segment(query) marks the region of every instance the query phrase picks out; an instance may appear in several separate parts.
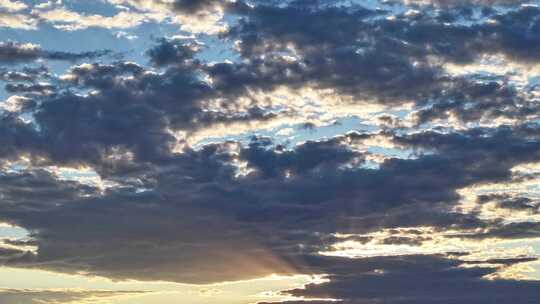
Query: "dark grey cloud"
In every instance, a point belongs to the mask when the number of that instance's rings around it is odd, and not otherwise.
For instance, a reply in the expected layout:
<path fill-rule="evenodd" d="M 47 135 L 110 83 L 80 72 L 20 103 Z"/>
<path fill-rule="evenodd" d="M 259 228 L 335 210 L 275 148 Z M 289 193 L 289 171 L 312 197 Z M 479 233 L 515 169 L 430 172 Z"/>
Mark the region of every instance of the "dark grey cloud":
<path fill-rule="evenodd" d="M 192 132 L 221 123 L 250 122 L 270 120 L 276 118 L 278 114 L 255 105 L 242 111 L 235 111 L 235 107 L 225 103 L 219 111 L 207 111 L 204 101 L 221 96 L 215 89 L 200 79 L 199 69 L 185 66 L 173 66 L 160 73 L 155 73 L 136 64 L 128 62 L 117 62 L 110 64 L 85 64 L 73 67 L 69 72 L 69 78 L 52 80 L 53 85 L 46 85 L 38 83 L 26 84 L 22 83 L 6 85 L 6 89 L 13 93 L 27 93 L 26 97 L 32 97 L 26 103 L 23 110 L 32 112 L 34 119 L 32 126 L 17 122 L 18 129 L 25 129 L 35 141 L 35 145 L 45 144 L 41 148 L 39 156 L 54 163 L 74 164 L 81 163 L 92 164 L 105 170 L 102 164 L 107 163 L 106 158 L 116 150 L 133 153 L 137 163 L 154 162 L 171 157 L 171 149 L 177 141 L 170 131 L 183 131 Z M 17 112 L 4 118 L 9 121 L 16 121 Z M 6 125 L 5 137 L 11 133 L 10 127 Z M 93 91 L 92 94 L 80 94 L 81 91 Z"/>
<path fill-rule="evenodd" d="M 206 283 L 259 277 L 267 274 L 327 273 L 332 282 L 291 291 L 295 296 L 339 298 L 346 303 L 491 303 L 495 300 L 529 304 L 538 291 L 538 282 L 482 279 L 497 270 L 486 267 L 459 268 L 462 262 L 443 255 L 352 259 L 325 257 L 317 255 L 339 240 L 333 233 L 365 234 L 383 229 L 429 226 L 438 231 L 466 229 L 468 233 L 454 235 L 463 239 L 525 239 L 539 236 L 538 222 L 509 223 L 453 211 L 461 199 L 458 189 L 487 183 L 517 181 L 512 170 L 516 165 L 540 161 L 540 127 L 526 118 L 539 110 L 526 93 L 503 77 L 447 75 L 442 63 L 468 64 L 485 54 L 503 54 L 514 61 L 537 63 L 539 8 L 526 6 L 503 12 L 482 8 L 482 17 L 496 22 L 477 21 L 472 9 L 449 7 L 387 17 L 388 11 L 353 6 L 329 5 L 323 1 L 282 3 L 226 4 L 222 1 L 177 1 L 169 5 L 180 13 L 201 14 L 218 6 L 239 18 L 220 39 L 238 40 L 240 61 L 212 64 L 196 60 L 196 46 L 180 39 L 159 39 L 146 53 L 155 70 L 131 62 L 89 63 L 72 67 L 66 77 L 55 78 L 45 69 L 1 70 L 7 91 L 29 96 L 21 111 L 0 114 L 0 220 L 29 230 L 29 243 L 38 247 L 37 253 L 0 249 L 2 265 L 104 276 L 115 279 L 162 280 L 193 283 Z M 271 138 L 255 136 L 249 142 L 233 141 L 205 145 L 196 149 L 176 138 L 171 131 L 193 132 L 219 124 L 270 120 L 289 114 L 265 108 L 253 98 L 247 107 L 239 97 L 250 98 L 250 92 L 269 92 L 282 85 L 294 90 L 308 86 L 387 105 L 400 105 L 409 100 L 425 108 L 416 114 L 419 124 L 452 115 L 467 123 L 507 116 L 520 121 L 514 125 L 486 128 L 411 130 L 389 115 L 381 118 L 385 131 L 370 134 L 354 132 L 328 139 L 308 141 L 293 147 L 274 143 Z M 0 63 L 32 62 L 38 59 L 61 60 L 94 59 L 108 52 L 70 53 L 48 51 L 12 42 L 0 44 Z M 388 157 L 376 167 L 368 167 L 366 161 L 371 152 L 357 150 L 357 145 L 383 136 L 399 147 L 415 151 L 411 158 Z M 90 167 L 114 186 L 105 189 L 61 179 L 41 166 Z M 478 203 L 495 202 L 499 208 L 531 211 L 538 204 L 525 197 L 503 196 L 480 196 Z M 401 236 L 391 235 L 380 242 L 387 245 L 418 245 L 431 240 L 424 235 Z M 503 267 L 534 261 L 530 256 L 479 261 Z M 29 169 L 8 170 L 12 162 L 24 156 L 32 164 Z M 370 237 L 351 235 L 350 239 L 366 243 Z M 37 83 L 41 77 L 53 79 L 51 86 Z M 18 117 L 24 112 L 31 113 L 31 124 Z M 175 144 L 185 144 L 181 151 L 173 152 Z M 221 99 L 210 109 L 206 102 Z"/>
<path fill-rule="evenodd" d="M 540 224 L 536 222 L 530 221 L 526 221 L 524 222 L 498 223 L 492 225 L 484 232 L 479 233 L 469 236 L 463 236 L 468 238 L 477 239 L 495 238 L 506 239 L 519 239 L 536 238 L 540 236 Z"/>
<path fill-rule="evenodd" d="M 498 207 L 513 210 L 518 210 L 527 211 L 535 213 L 539 210 L 539 203 L 533 199 L 526 197 L 522 197 L 509 194 L 487 194 L 483 195 L 479 195 L 477 198 L 477 201 L 482 204 L 490 202 L 495 202 Z"/>
<path fill-rule="evenodd" d="M 516 60 L 528 62 L 537 62 L 539 58 L 534 50 L 539 46 L 539 36 L 535 30 L 538 26 L 537 17 L 540 12 L 539 8 L 534 6 L 524 6 L 505 13 L 484 11 L 487 18 L 492 18 L 491 22 L 483 21 L 467 25 L 463 25 L 457 22 L 445 27 L 445 20 L 439 20 L 435 19 L 428 14 L 422 13 L 414 17 L 414 21 L 407 18 L 398 18 L 396 22 L 386 23 L 387 29 L 393 29 L 395 37 L 411 43 L 427 54 L 433 54 L 454 62 L 461 63 L 471 62 L 483 54 L 493 54 L 502 53 Z M 462 17 L 464 11 L 458 10 L 456 15 L 458 17 Z"/>
<path fill-rule="evenodd" d="M 41 143 L 41 139 L 33 127 L 14 115 L 8 115 L 10 114 L 0 116 L 0 158 L 3 160 L 16 159 L 22 155 L 35 153 L 39 155 L 42 148 Z"/>
<path fill-rule="evenodd" d="M 20 83 L 16 84 L 8 84 L 5 86 L 5 90 L 10 93 L 26 93 L 43 94 L 47 94 L 48 92 L 52 93 L 52 92 L 56 91 L 56 87 L 54 85 L 48 84 L 25 84 Z"/>
<path fill-rule="evenodd" d="M 517 164 L 539 159 L 540 140 L 532 135 L 521 137 L 523 130 L 508 127 L 495 130 L 483 129 L 447 134 L 428 132 L 393 138 L 401 145 L 432 150 L 433 154 L 420 155 L 415 159 L 388 159 L 377 169 L 360 168 L 364 155 L 353 150 L 348 144 L 370 138 L 355 133 L 325 141 L 305 143 L 290 150 L 259 137 L 236 153 L 228 148 L 235 143 L 208 145 L 201 150 L 186 149 L 183 154 L 167 156 L 140 164 L 127 171 L 122 163 L 106 168 L 123 184 L 102 193 L 93 187 L 59 181 L 45 172 L 3 175 L 0 190 L 4 199 L 0 209 L 0 218 L 30 230 L 39 247 L 38 254 L 10 260 L 8 265 L 20 267 L 37 267 L 66 272 L 75 272 L 82 269 L 91 274 L 123 279 L 166 280 L 197 283 L 256 277 L 272 273 L 311 273 L 315 269 L 301 259 L 304 254 L 313 255 L 333 242 L 323 236 L 336 232 L 361 234 L 385 228 L 432 226 L 438 229 L 453 228 L 485 228 L 491 236 L 510 237 L 496 232 L 500 224 L 481 221 L 472 214 L 464 215 L 449 211 L 460 200 L 456 190 L 468 186 L 488 182 L 507 181 L 512 178 L 510 169 Z M 247 162 L 247 167 L 254 171 L 244 176 L 236 177 L 235 160 Z M 389 243 L 418 242 L 423 240 L 387 239 Z M 534 129 L 530 126 L 523 129 L 532 134 Z M 65 157 L 78 154 L 70 152 Z"/>
<path fill-rule="evenodd" d="M 19 257 L 27 253 L 26 251 L 21 250 L 13 248 L 4 247 L 0 247 L 0 260 L 3 264 L 7 260 Z"/>
<path fill-rule="evenodd" d="M 9 41 L 7 42 L 2 42 L 0 50 L 0 57 L 3 63 L 11 63 L 28 61 L 32 61 L 38 59 L 41 51 L 39 47 L 31 45 L 26 45 L 17 43 L 15 42 Z"/>
<path fill-rule="evenodd" d="M 504 117 L 516 119 L 538 113 L 538 107 L 528 102 L 532 95 L 518 91 L 504 79 L 483 79 L 481 75 L 465 76 L 449 76 L 441 66 L 446 62 L 461 64 L 471 63 L 485 54 L 502 54 L 513 60 L 524 62 L 537 62 L 535 48 L 538 43 L 538 31 L 534 31 L 539 10 L 532 6 L 524 6 L 505 12 L 484 9 L 481 19 L 472 11 L 451 8 L 435 11 L 419 11 L 415 14 L 397 14 L 394 19 L 384 18 L 386 12 L 382 10 L 372 10 L 357 6 L 347 7 L 316 5 L 306 5 L 300 2 L 282 6 L 260 5 L 240 12 L 240 21 L 224 34 L 224 38 L 236 41 L 244 61 L 236 64 L 217 64 L 206 69 L 213 80 L 216 88 L 229 94 L 243 94 L 247 91 L 255 89 L 270 91 L 276 87 L 284 85 L 294 89 L 306 86 L 336 90 L 342 94 L 351 95 L 360 100 L 370 100 L 381 103 L 400 103 L 411 100 L 420 105 L 433 104 L 418 114 L 418 121 L 422 123 L 454 114 L 457 118 L 467 122 Z M 284 58 L 284 54 L 298 58 L 294 61 Z M 460 19 L 467 19 L 471 24 L 463 24 Z"/>
<path fill-rule="evenodd" d="M 226 37 L 240 41 L 240 52 L 248 61 L 237 65 L 214 65 L 208 69 L 217 86 L 225 91 L 229 91 L 252 87 L 263 89 L 271 89 L 278 85 L 286 85 L 294 88 L 309 85 L 324 88 L 332 88 L 341 92 L 359 97 L 374 97 L 381 100 L 401 98 L 426 98 L 434 94 L 434 90 L 446 81 L 437 67 L 432 66 L 425 62 L 416 62 L 406 55 L 408 51 L 405 45 L 393 39 L 387 39 L 376 31 L 370 20 L 381 16 L 380 12 L 362 8 L 346 9 L 333 7 L 321 9 L 293 5 L 284 7 L 262 6 L 253 8 L 236 26 L 231 28 Z M 295 54 L 300 56 L 299 60 L 292 62 L 282 57 L 282 53 L 293 55 L 287 45 L 295 46 Z M 264 59 L 259 58 L 264 54 Z"/>
<path fill-rule="evenodd" d="M 146 52 L 150 59 L 152 64 L 159 67 L 170 65 L 186 65 L 188 61 L 192 61 L 195 55 L 200 47 L 195 42 L 191 42 L 181 39 L 170 39 L 162 38 L 158 40 L 158 44 L 153 47 Z"/>
<path fill-rule="evenodd" d="M 36 67 L 25 67 L 20 70 L 16 70 L 0 69 L 0 80 L 7 82 L 34 82 L 40 78 L 43 77 L 47 78 L 49 75 L 49 71 L 47 67 L 43 66 Z"/>
<path fill-rule="evenodd" d="M 175 13 L 187 15 L 197 15 L 201 16 L 211 14 L 216 12 L 217 9 L 235 12 L 242 12 L 249 8 L 248 4 L 242 0 L 237 1 L 223 0 L 175 0 L 171 1 L 165 0 L 153 0 L 149 3 L 157 7 L 165 8 Z M 129 4 L 137 8 L 142 5 L 143 0 L 130 0 Z M 148 1 L 144 4 L 148 4 Z"/>
<path fill-rule="evenodd" d="M 12 41 L 0 42 L 0 64 L 12 64 L 30 62 L 40 59 L 74 61 L 85 59 L 93 59 L 111 54 L 111 51 L 107 50 L 94 51 L 78 53 L 45 50 L 37 45 L 20 43 Z"/>
<path fill-rule="evenodd" d="M 342 258 L 316 258 L 311 261 L 320 266 L 322 270 L 333 274 L 329 276 L 330 282 L 317 285 L 308 285 L 306 289 L 297 289 L 289 292 L 294 295 L 310 298 L 336 298 L 347 304 L 372 303 L 406 304 L 413 303 L 431 303 L 444 304 L 457 303 L 486 304 L 495 301 L 505 301 L 519 303 L 533 303 L 539 286 L 538 281 L 492 280 L 487 280 L 482 278 L 494 272 L 494 268 L 476 266 L 467 268 L 460 268 L 460 261 L 450 260 L 442 256 L 409 256 L 405 257 L 381 257 L 358 260 Z M 312 303 L 307 301 L 284 302 L 285 303 Z M 524 261 L 511 261 L 517 263 Z"/>
<path fill-rule="evenodd" d="M 518 90 L 512 85 L 507 82 L 501 83 L 495 79 L 486 81 L 486 80 L 461 81 L 455 82 L 444 98 L 427 107 L 420 110 L 414 115 L 418 124 L 428 123 L 437 119 L 448 119 L 452 117 L 464 122 L 490 121 L 499 118 L 507 118 L 520 120 L 529 116 L 533 116 L 539 114 L 539 109 L 536 104 L 530 102 L 536 89 L 524 92 Z"/>
<path fill-rule="evenodd" d="M 464 121 L 473 121 L 480 118 L 517 117 L 538 112 L 534 105 L 524 107 L 524 99 L 513 87 L 492 82 L 486 84 L 445 76 L 439 68 L 428 63 L 423 59 L 428 55 L 423 44 L 434 39 L 430 29 L 419 29 L 422 22 L 432 26 L 442 24 L 423 15 L 408 32 L 400 31 L 412 17 L 403 16 L 396 22 L 405 24 L 397 26 L 384 18 L 369 22 L 369 18 L 380 16 L 380 12 L 357 8 L 348 11 L 343 8 L 302 8 L 298 4 L 279 8 L 263 6 L 249 10 L 238 26 L 232 28 L 227 37 L 240 38 L 242 52 L 246 58 L 246 62 L 235 64 L 200 65 L 185 67 L 185 60 L 191 61 L 194 54 L 176 41 L 164 40 L 147 52 L 155 65 L 164 65 L 177 61 L 182 66 L 173 66 L 161 74 L 145 73 L 144 69 L 134 64 L 121 62 L 111 65 L 95 65 L 73 68 L 74 82 L 80 87 L 86 89 L 99 89 L 98 94 L 84 97 L 70 93 L 56 95 L 42 102 L 37 116 L 40 124 L 49 125 L 45 131 L 52 135 L 73 133 L 71 139 L 76 140 L 86 133 L 95 138 L 81 145 L 72 145 L 91 152 L 97 160 L 100 154 L 114 146 L 123 146 L 141 153 L 163 154 L 173 139 L 165 130 L 169 128 L 175 130 L 192 131 L 219 123 L 268 120 L 280 117 L 255 105 L 244 113 L 231 113 L 237 96 L 244 96 L 249 90 L 270 90 L 282 84 L 295 89 L 310 84 L 380 101 L 402 102 L 404 98 L 412 98 L 421 103 L 436 99 L 435 105 L 418 113 L 418 121 L 422 123 L 454 113 Z M 101 122 L 94 121 L 96 128 L 88 124 L 81 125 L 88 130 L 78 129 L 77 123 L 84 119 L 74 119 L 75 125 L 61 132 L 66 125 L 58 125 L 59 118 L 53 115 L 68 116 L 67 112 L 55 114 L 48 109 L 62 109 L 61 103 L 70 104 L 63 111 L 73 110 L 69 115 L 74 118 L 92 112 L 85 119 L 98 114 L 117 126 L 117 131 L 100 129 Z M 123 118 L 140 112 L 139 118 L 150 130 L 144 140 L 134 139 L 141 134 L 135 126 L 120 123 Z M 296 62 L 291 62 L 273 53 L 281 51 L 286 43 L 292 43 L 297 47 L 302 58 Z M 204 100 L 225 96 L 222 112 L 204 110 Z M 463 40 L 469 35 L 460 32 L 475 31 L 454 25 L 456 39 Z M 35 85 L 9 85 L 14 91 L 31 90 Z M 211 85 L 200 80 L 200 74 L 207 72 L 212 79 Z M 299 26 L 286 23 L 314 19 Z M 272 49 L 256 49 L 262 45 L 273 45 Z M 265 51 L 265 59 L 252 57 Z M 84 104 L 86 109 L 74 109 L 77 104 Z M 405 39 L 409 44 L 400 43 L 396 38 Z M 366 41 L 350 45 L 361 38 Z M 108 140 L 97 134 L 107 134 Z M 275 26 L 275 20 L 284 20 Z"/>
<path fill-rule="evenodd" d="M 176 0 L 171 3 L 173 9 L 181 12 L 188 13 L 196 13 L 201 11 L 205 11 L 211 9 L 216 6 L 223 6 L 228 2 L 224 0 Z"/>

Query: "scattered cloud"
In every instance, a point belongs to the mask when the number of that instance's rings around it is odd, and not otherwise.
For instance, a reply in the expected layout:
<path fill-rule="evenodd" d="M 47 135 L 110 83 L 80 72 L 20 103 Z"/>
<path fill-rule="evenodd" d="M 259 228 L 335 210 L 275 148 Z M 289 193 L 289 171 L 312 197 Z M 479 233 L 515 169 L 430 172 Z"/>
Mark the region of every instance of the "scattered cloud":
<path fill-rule="evenodd" d="M 508 1 L 184 1 L 184 0 L 107 0 L 97 4 L 56 0 L 35 5 L 14 1 L 0 1 L 0 26 L 25 42 L 17 42 L 7 37 L 0 43 L 0 265 L 27 272 L 44 271 L 98 281 L 105 278 L 119 284 L 189 286 L 195 298 L 229 300 L 232 302 L 275 301 L 275 303 L 389 303 L 387 304 L 529 302 L 538 296 L 540 269 L 540 123 L 538 64 L 540 63 L 539 6 Z M 0 286 L 0 300 L 23 303 L 123 303 L 119 298 L 145 295 L 130 290 L 57 289 Z M 268 292 L 258 291 L 238 301 L 221 284 L 249 284 L 266 277 Z M 79 52 L 66 51 L 65 37 L 97 42 Z M 267 282 L 276 276 L 293 283 L 289 289 Z M 168 294 L 167 300 L 182 293 L 175 289 L 157 290 Z M 25 230 L 24 238 L 9 229 Z"/>

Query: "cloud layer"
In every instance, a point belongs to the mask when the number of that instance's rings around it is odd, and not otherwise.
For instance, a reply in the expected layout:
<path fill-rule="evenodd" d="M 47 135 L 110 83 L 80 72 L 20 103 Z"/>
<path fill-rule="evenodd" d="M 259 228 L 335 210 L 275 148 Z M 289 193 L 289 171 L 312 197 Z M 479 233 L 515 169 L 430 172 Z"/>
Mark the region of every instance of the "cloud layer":
<path fill-rule="evenodd" d="M 125 280 L 203 284 L 254 279 L 271 275 L 318 274 L 329 280 L 281 292 L 294 298 L 287 303 L 325 303 L 324 299 L 347 303 L 491 303 L 495 301 L 533 303 L 539 289 L 540 192 L 537 187 L 540 171 L 540 127 L 538 123 L 538 65 L 540 61 L 540 10 L 537 5 L 503 1 L 399 1 L 370 3 L 317 1 L 186 1 L 111 0 L 96 8 L 51 2 L 37 6 L 15 1 L 0 1 L 2 10 L 34 20 L 35 30 L 101 35 L 103 31 L 122 29 L 149 39 L 132 51 L 118 51 L 102 44 L 81 52 L 48 49 L 37 43 L 6 39 L 0 43 L 0 79 L 4 86 L 0 117 L 0 222 L 29 231 L 25 238 L 4 237 L 0 241 L 0 262 L 5 266 Z M 111 300 L 124 292 L 21 290 L 0 291 L 0 300 L 53 303 Z M 146 35 L 151 23 L 175 27 L 174 35 Z"/>

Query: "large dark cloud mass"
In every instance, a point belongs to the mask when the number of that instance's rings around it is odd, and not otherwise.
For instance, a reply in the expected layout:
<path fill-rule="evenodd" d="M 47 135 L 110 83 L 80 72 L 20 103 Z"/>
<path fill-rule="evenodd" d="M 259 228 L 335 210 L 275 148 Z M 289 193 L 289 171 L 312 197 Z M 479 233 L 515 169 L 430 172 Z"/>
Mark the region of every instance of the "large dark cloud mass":
<path fill-rule="evenodd" d="M 229 92 L 254 87 L 266 89 L 285 84 L 292 87 L 310 84 L 318 88 L 331 89 L 354 96 L 358 99 L 373 99 L 384 103 L 411 100 L 420 104 L 438 101 L 433 107 L 420 114 L 420 122 L 454 113 L 463 121 L 474 121 L 483 117 L 522 116 L 537 113 L 537 107 L 522 100 L 522 96 L 512 88 L 497 79 L 487 80 L 448 75 L 440 66 L 444 63 L 469 64 L 483 55 L 501 54 L 521 62 L 530 63 L 538 62 L 538 52 L 537 17 L 540 11 L 537 7 L 521 7 L 503 14 L 487 8 L 476 8 L 483 16 L 479 21 L 474 19 L 474 9 L 451 9 L 434 12 L 420 11 L 395 15 L 390 19 L 384 18 L 388 12 L 359 7 L 343 8 L 307 5 L 303 2 L 295 2 L 287 7 L 262 6 L 247 10 L 244 17 L 224 35 L 229 38 L 238 40 L 240 52 L 247 61 L 237 65 L 215 65 L 208 70 L 215 79 L 216 85 Z M 298 57 L 297 61 L 291 62 L 283 59 L 279 53 L 287 53 Z M 457 21 L 461 18 L 472 21 L 473 25 L 464 25 Z"/>
<path fill-rule="evenodd" d="M 326 1 L 235 1 L 179 1 L 152 1 L 176 14 L 202 14 L 221 10 L 232 22 L 216 39 L 233 46 L 237 59 L 212 63 L 204 57 L 211 47 L 192 37 L 157 38 L 145 53 L 149 65 L 124 60 L 100 61 L 109 51 L 74 53 L 45 50 L 38 46 L 7 41 L 0 44 L 0 78 L 9 96 L 0 115 L 0 221 L 29 230 L 28 240 L 7 240 L 0 249 L 0 261 L 3 265 L 129 280 L 210 283 L 255 278 L 272 274 L 325 274 L 330 281 L 284 292 L 299 297 L 336 300 L 351 304 L 537 303 L 540 284 L 529 279 L 500 278 L 500 271 L 538 260 L 534 255 L 487 257 L 468 249 L 458 252 L 442 248 L 422 254 L 395 252 L 366 257 L 327 256 L 343 238 L 364 245 L 377 240 L 377 232 L 389 232 L 377 245 L 421 247 L 440 235 L 460 243 L 540 239 L 539 200 L 534 194 L 511 191 L 472 194 L 475 209 L 465 210 L 463 189 L 525 183 L 538 178 L 538 174 L 515 169 L 540 162 L 537 86 L 532 75 L 522 76 L 532 83 L 517 84 L 514 76 L 522 71 L 453 73 L 447 66 L 472 67 L 493 56 L 512 67 L 536 67 L 540 62 L 540 8 L 503 1 L 407 1 L 381 2 L 378 6 Z M 316 133 L 318 126 L 301 114 L 308 107 L 346 108 L 352 113 L 357 105 L 385 107 L 393 116 L 377 116 L 380 123 L 367 132 L 352 126 L 346 134 L 303 138 L 292 144 L 257 128 L 288 117 Z M 238 125 L 245 127 L 248 135 L 193 142 L 197 134 L 232 131 Z M 84 61 L 60 75 L 36 64 L 50 60 Z M 308 89 L 328 92 L 335 100 L 305 100 L 303 107 L 295 104 L 304 97 L 295 93 Z M 90 183 L 61 175 L 64 168 L 91 171 L 96 182 Z M 90 295 L 53 292 L 41 296 L 52 301 L 83 299 Z M 272 104 L 284 87 L 291 94 L 285 102 Z M 526 214 L 526 220 L 505 219 L 497 213 Z M 9 301 L 13 291 L 7 290 L 0 297 Z M 431 235 L 423 235 L 421 228 L 429 227 Z M 497 216 L 482 214 L 489 207 Z M 299 300 L 288 304 L 318 303 Z M 25 249 L 23 245 L 36 246 L 36 251 Z M 127 1 L 134 7 L 144 1 Z"/>
<path fill-rule="evenodd" d="M 490 281 L 481 278 L 494 270 L 478 267 L 465 269 L 456 267 L 459 265 L 452 261 L 436 256 L 412 256 L 403 258 L 374 258 L 361 261 L 350 261 L 346 259 L 335 258 L 321 259 L 314 262 L 324 265 L 326 271 L 333 273 L 330 283 L 309 286 L 306 290 L 301 289 L 289 291 L 298 296 L 306 296 L 318 298 L 337 298 L 342 299 L 341 303 L 397 303 L 401 304 L 426 303 L 448 304 L 453 303 L 491 303 L 495 301 L 500 301 L 520 303 L 532 303 L 538 289 L 538 282 Z M 297 302 L 284 302 L 290 304 Z"/>
<path fill-rule="evenodd" d="M 540 142 L 534 134 L 522 139 L 512 130 L 503 128 L 495 131 L 473 130 L 464 134 L 423 133 L 394 139 L 400 144 L 414 147 L 423 146 L 435 149 L 438 153 L 409 160 L 388 159 L 378 169 L 340 168 L 340 164 L 362 164 L 364 156 L 350 149 L 343 143 L 363 137 L 355 134 L 322 142 L 308 142 L 291 151 L 271 147 L 267 141 L 257 139 L 234 155 L 228 148 L 232 143 L 208 146 L 198 151 L 185 150 L 182 155 L 161 159 L 156 164 L 130 170 L 119 165 L 111 174 L 122 175 L 127 185 L 99 194 L 97 189 L 72 182 L 60 182 L 44 171 L 2 175 L 1 192 L 5 202 L 0 213 L 5 220 L 34 231 L 40 248 L 37 256 L 28 255 L 10 260 L 9 264 L 30 267 L 34 264 L 64 271 L 75 271 L 82 268 L 91 273 L 119 278 L 160 279 L 194 282 L 205 282 L 230 278 L 238 279 L 277 272 L 309 271 L 310 267 L 299 260 L 306 252 L 312 254 L 326 242 L 314 237 L 314 233 L 364 233 L 384 228 L 427 226 L 439 227 L 486 228 L 489 235 L 500 234 L 509 227 L 482 221 L 469 216 L 449 212 L 449 207 L 459 200 L 456 189 L 479 183 L 511 180 L 510 168 L 516 164 L 539 160 Z M 235 177 L 235 168 L 229 164 L 235 158 L 246 162 L 254 171 L 243 177 Z M 533 224 L 519 230 L 532 236 L 538 235 L 538 230 Z M 505 141 L 504 149 L 492 149 Z M 407 214 L 416 209 L 413 219 Z M 136 188 L 151 189 L 137 193 Z"/>

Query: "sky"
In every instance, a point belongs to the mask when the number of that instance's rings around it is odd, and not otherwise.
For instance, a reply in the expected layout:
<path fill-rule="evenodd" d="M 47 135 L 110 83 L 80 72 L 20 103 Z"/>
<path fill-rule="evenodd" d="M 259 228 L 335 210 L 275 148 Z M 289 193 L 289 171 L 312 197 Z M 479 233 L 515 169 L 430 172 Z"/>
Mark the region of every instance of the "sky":
<path fill-rule="evenodd" d="M 497 0 L 0 0 L 0 304 L 443 304 L 540 303 L 540 1 Z"/>

